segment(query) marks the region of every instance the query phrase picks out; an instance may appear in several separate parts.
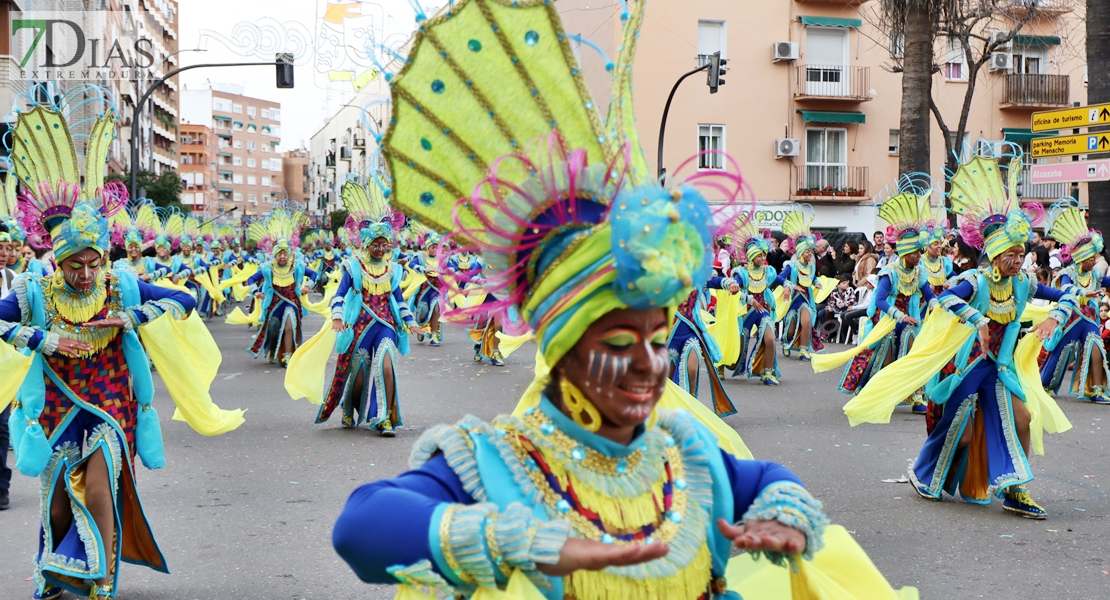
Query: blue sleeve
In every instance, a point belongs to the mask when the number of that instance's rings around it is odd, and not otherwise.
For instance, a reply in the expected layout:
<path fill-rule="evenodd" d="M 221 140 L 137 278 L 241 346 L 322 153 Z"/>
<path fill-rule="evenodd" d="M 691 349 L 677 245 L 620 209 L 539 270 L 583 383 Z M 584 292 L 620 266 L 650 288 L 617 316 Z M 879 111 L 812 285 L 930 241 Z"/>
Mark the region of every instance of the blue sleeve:
<path fill-rule="evenodd" d="M 22 313 L 19 307 L 17 296 L 14 291 L 9 293 L 2 299 L 0 299 L 0 321 L 15 323 L 21 322 L 22 318 Z"/>
<path fill-rule="evenodd" d="M 0 301 L 0 340 L 18 347 L 26 346 L 35 349 L 40 347 L 45 334 L 39 329 L 21 325 L 22 319 L 22 313 L 18 304 L 18 298 L 15 292 L 11 292 Z M 26 337 L 28 331 L 33 331 L 28 339 Z"/>
<path fill-rule="evenodd" d="M 724 460 L 724 465 L 733 491 L 734 509 L 734 521 L 738 522 L 747 511 L 762 491 L 768 486 L 777 482 L 787 481 L 803 485 L 800 479 L 787 468 L 779 464 L 766 461 L 740 459 L 722 450 L 721 453 Z"/>
<path fill-rule="evenodd" d="M 792 270 L 792 266 L 787 265 L 783 269 L 783 270 L 773 282 L 771 285 L 772 288 L 776 288 L 782 286 L 785 282 L 791 278 Z"/>
<path fill-rule="evenodd" d="M 877 310 L 884 314 L 889 314 L 893 307 L 888 300 L 892 289 L 891 278 L 889 275 L 883 275 L 878 278 L 878 285 L 874 293 L 875 302 L 875 306 Z"/>
<path fill-rule="evenodd" d="M 166 312 L 170 312 L 175 318 L 184 318 L 196 308 L 196 301 L 190 294 L 172 289 L 152 285 L 138 280 L 141 305 L 130 309 L 127 311 L 137 324 L 147 323 L 157 318 Z"/>
<path fill-rule="evenodd" d="M 305 273 L 305 277 L 309 278 L 311 281 L 315 281 L 318 277 L 317 272 L 311 269 L 306 268 Z"/>
<path fill-rule="evenodd" d="M 1032 295 L 1034 298 L 1046 300 L 1053 302 L 1060 302 L 1065 300 L 1065 298 L 1069 296 L 1066 292 L 1056 288 L 1035 283 L 1035 288 Z M 1063 280 L 1064 276 L 1060 278 Z"/>
<path fill-rule="evenodd" d="M 966 323 L 976 326 L 984 325 L 986 317 L 965 302 L 975 294 L 975 286 L 969 281 L 965 280 L 941 293 L 939 297 L 940 305 L 954 314 Z"/>
<path fill-rule="evenodd" d="M 263 276 L 261 272 L 259 272 L 249 277 L 246 283 L 250 286 L 255 286 L 261 284 L 263 280 Z"/>
<path fill-rule="evenodd" d="M 714 276 L 709 278 L 707 282 L 705 287 L 709 289 L 725 289 L 725 283 L 728 279 L 718 276 Z"/>
<path fill-rule="evenodd" d="M 332 542 L 335 550 L 361 580 L 367 583 L 392 584 L 398 583 L 385 569 L 397 565 L 411 565 L 422 560 L 436 564 L 429 546 L 429 530 L 435 510 L 442 503 L 474 504 L 475 500 L 466 493 L 458 477 L 441 454 L 434 457 L 419 469 L 406 472 L 392 479 L 377 481 L 359 487 L 350 496 L 333 529 Z M 389 543 L 383 543 L 377 532 L 388 531 Z"/>
<path fill-rule="evenodd" d="M 350 272 L 343 268 L 343 274 L 338 288 L 330 306 L 332 312 L 331 317 L 334 320 L 343 318 L 343 310 L 345 303 L 345 297 L 348 292 L 353 286 Z"/>
<path fill-rule="evenodd" d="M 925 282 L 923 284 L 920 289 L 926 304 L 930 303 L 936 300 L 937 298 L 932 286 L 926 278 Z"/>
<path fill-rule="evenodd" d="M 1061 287 L 1065 286 L 1074 285 L 1074 283 L 1072 279 L 1069 275 L 1065 273 L 1066 274 L 1061 274 L 1059 279 Z"/>

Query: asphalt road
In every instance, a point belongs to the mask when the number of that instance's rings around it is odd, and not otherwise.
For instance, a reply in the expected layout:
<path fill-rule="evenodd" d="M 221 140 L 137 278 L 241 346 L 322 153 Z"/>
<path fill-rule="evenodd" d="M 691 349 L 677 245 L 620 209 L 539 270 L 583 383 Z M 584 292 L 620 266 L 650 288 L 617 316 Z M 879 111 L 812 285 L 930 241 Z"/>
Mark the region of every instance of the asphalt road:
<path fill-rule="evenodd" d="M 246 423 L 234 432 L 214 438 L 201 437 L 183 423 L 168 421 L 172 403 L 162 390 L 154 401 L 162 416 L 168 467 L 154 472 L 137 467 L 139 492 L 172 575 L 124 564 L 120 575 L 120 598 L 127 600 L 320 599 L 393 598 L 392 588 L 361 584 L 331 549 L 330 529 L 350 490 L 362 483 L 406 470 L 410 448 L 425 428 L 470 414 L 486 419 L 510 410 L 530 380 L 534 347 L 525 345 L 501 368 L 475 365 L 462 329 L 449 327 L 443 348 L 418 345 L 398 366 L 404 425 L 395 439 L 385 439 L 372 432 L 340 429 L 338 418 L 314 426 L 315 406 L 289 400 L 281 383 L 284 372 L 243 352 L 254 336 L 244 328 L 214 322 L 209 325 L 223 352 L 223 363 L 211 393 L 222 408 L 247 408 Z M 797 472 L 824 504 L 831 519 L 850 530 L 892 584 L 918 586 L 923 598 L 1105 598 L 1110 596 L 1110 506 L 1104 486 L 1110 483 L 1110 409 L 1065 398 L 1060 402 L 1075 428 L 1046 439 L 1047 456 L 1034 458 L 1031 494 L 1050 512 L 1048 521 L 1030 521 L 1002 512 L 999 502 L 985 508 L 948 499 L 941 504 L 920 500 L 908 485 L 882 481 L 901 477 L 924 439 L 924 420 L 900 408 L 889 425 L 850 428 L 840 408 L 848 398 L 835 390 L 839 372 L 816 375 L 795 359 L 783 359 L 783 384 L 776 389 L 734 379 L 725 383 L 740 411 L 728 419 L 758 458 L 781 462 Z M 38 542 L 38 481 L 16 474 L 11 488 L 12 509 L 0 514 L 0 598 L 30 598 L 31 557 Z M 381 515 L 380 525 L 364 534 L 391 543 L 390 514 Z M 317 330 L 322 321 L 311 317 L 305 335 Z"/>

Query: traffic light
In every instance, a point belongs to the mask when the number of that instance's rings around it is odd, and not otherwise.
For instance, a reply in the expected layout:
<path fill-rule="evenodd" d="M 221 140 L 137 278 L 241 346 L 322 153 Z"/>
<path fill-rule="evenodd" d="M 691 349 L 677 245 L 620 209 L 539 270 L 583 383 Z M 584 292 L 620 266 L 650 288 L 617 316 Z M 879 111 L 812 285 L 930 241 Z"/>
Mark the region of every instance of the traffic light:
<path fill-rule="evenodd" d="M 289 89 L 294 88 L 294 64 L 293 66 L 294 57 L 292 53 L 278 53 L 275 60 L 276 70 L 276 87 L 280 89 Z"/>
<path fill-rule="evenodd" d="M 722 59 L 719 50 L 710 55 L 710 59 L 708 71 L 707 83 L 710 89 L 711 94 L 717 92 L 719 86 L 726 83 L 722 76 L 726 74 L 725 67 L 727 63 L 727 59 Z"/>

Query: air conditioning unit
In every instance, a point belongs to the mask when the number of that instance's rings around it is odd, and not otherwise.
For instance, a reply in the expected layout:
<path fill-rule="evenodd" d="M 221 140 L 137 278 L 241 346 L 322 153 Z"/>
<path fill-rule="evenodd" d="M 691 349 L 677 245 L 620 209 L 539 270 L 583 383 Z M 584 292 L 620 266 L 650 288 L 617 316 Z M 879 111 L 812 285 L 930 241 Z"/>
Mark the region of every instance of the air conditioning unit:
<path fill-rule="evenodd" d="M 1007 71 L 1012 69 L 1013 65 L 1013 54 L 1006 52 L 996 52 L 991 54 L 990 63 L 990 71 Z"/>
<path fill-rule="evenodd" d="M 774 42 L 772 46 L 772 56 L 773 62 L 790 61 L 796 61 L 799 56 L 797 43 L 784 41 L 782 42 Z"/>
<path fill-rule="evenodd" d="M 799 151 L 800 143 L 799 139 L 784 138 L 780 138 L 775 141 L 775 158 L 794 157 L 799 156 Z"/>
<path fill-rule="evenodd" d="M 989 44 L 999 50 L 1006 50 L 1010 49 L 1012 45 L 1012 41 L 1008 41 L 1002 44 L 1001 41 L 1006 36 L 1007 32 L 1000 31 L 996 31 L 991 33 Z"/>

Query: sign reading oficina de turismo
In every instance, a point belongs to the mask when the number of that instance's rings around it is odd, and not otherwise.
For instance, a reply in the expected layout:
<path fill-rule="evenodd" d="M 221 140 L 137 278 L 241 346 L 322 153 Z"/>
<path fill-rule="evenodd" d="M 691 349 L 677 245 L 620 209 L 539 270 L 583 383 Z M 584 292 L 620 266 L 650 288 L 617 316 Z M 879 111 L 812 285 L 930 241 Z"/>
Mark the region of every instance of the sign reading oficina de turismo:
<path fill-rule="evenodd" d="M 1086 133 L 1034 139 L 1030 145 L 1032 158 L 1059 157 L 1110 152 L 1110 132 L 1090 132 Z M 1039 132 L 1078 128 L 1110 124 L 1110 103 L 1034 113 L 1031 118 L 1031 131 Z M 1031 183 L 1038 184 L 1110 180 L 1110 161 L 1092 161 L 1037 165 L 1031 165 Z"/>

